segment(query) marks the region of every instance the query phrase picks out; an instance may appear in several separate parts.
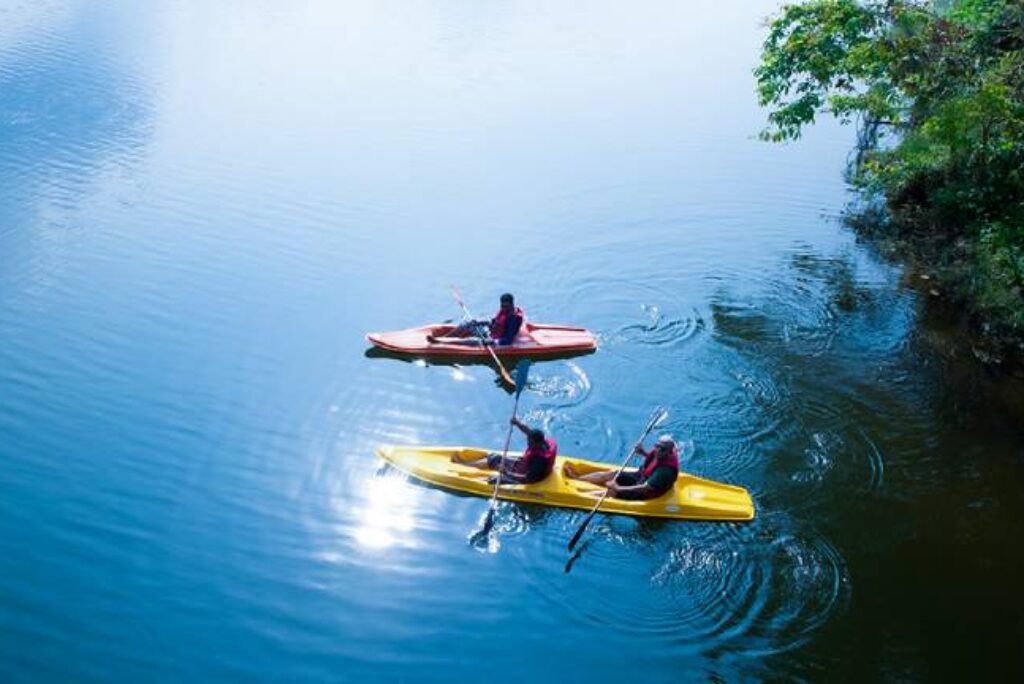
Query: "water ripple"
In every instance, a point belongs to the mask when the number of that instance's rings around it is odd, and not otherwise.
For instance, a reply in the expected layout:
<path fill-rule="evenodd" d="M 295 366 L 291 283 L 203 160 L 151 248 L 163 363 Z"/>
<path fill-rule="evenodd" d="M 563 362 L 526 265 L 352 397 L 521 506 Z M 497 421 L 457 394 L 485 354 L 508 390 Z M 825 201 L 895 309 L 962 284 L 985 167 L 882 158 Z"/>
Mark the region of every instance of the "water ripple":
<path fill-rule="evenodd" d="M 590 395 L 591 383 L 587 374 L 578 363 L 571 361 L 556 363 L 535 364 L 530 370 L 528 386 L 530 392 L 548 401 L 544 402 L 558 409 L 567 409 L 584 403 Z"/>
<path fill-rule="evenodd" d="M 670 284 L 651 278 L 643 280 L 604 278 L 568 283 L 571 290 L 567 299 L 572 304 L 585 302 L 587 306 L 587 318 L 583 319 L 595 330 L 602 350 L 633 345 L 670 348 L 682 346 L 705 330 L 705 322 L 700 312 L 692 306 L 688 306 Z"/>
<path fill-rule="evenodd" d="M 797 648 L 846 605 L 849 595 L 849 578 L 842 557 L 826 539 L 814 533 L 795 531 L 789 521 L 776 519 L 751 525 L 629 523 L 614 519 L 599 521 L 569 578 L 554 591 L 540 583 L 537 587 L 547 599 L 592 628 L 619 631 L 642 639 L 652 637 L 666 639 L 688 651 L 713 653 L 741 647 L 744 651 L 763 655 Z M 639 555 L 647 560 L 646 571 L 636 561 Z"/>

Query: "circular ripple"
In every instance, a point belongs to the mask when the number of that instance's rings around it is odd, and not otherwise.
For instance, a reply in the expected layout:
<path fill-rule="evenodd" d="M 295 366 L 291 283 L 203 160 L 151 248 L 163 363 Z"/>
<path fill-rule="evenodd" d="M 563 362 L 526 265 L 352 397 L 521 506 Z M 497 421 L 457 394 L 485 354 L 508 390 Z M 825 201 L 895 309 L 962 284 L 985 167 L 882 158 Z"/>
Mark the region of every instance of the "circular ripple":
<path fill-rule="evenodd" d="M 592 451 L 599 447 L 604 453 L 619 454 L 624 448 L 626 437 L 610 425 L 603 413 L 557 412 L 547 414 L 544 424 L 544 429 L 557 438 L 560 445 L 560 452 L 577 452 L 588 459 L 601 460 L 601 455 Z M 587 453 L 580 452 L 582 447 Z"/>
<path fill-rule="evenodd" d="M 649 280 L 604 279 L 576 283 L 567 301 L 586 303 L 586 311 L 577 315 L 578 320 L 588 320 L 588 327 L 597 330 L 599 346 L 604 349 L 635 344 L 660 347 L 681 345 L 705 329 L 705 322 L 699 311 L 687 304 L 680 291 Z"/>
<path fill-rule="evenodd" d="M 838 312 L 828 283 L 808 277 L 799 277 L 795 280 L 775 278 L 772 273 L 747 274 L 745 282 L 751 292 L 741 295 L 721 288 L 712 299 L 711 310 L 715 337 L 736 349 L 765 352 L 765 348 L 776 348 L 778 352 L 803 357 L 813 357 L 823 355 L 833 347 L 839 324 Z M 724 282 L 735 282 L 732 278 Z"/>
<path fill-rule="evenodd" d="M 725 477 L 748 468 L 758 462 L 766 449 L 773 448 L 791 428 L 790 423 L 793 400 L 789 387 L 772 376 L 749 368 L 741 368 L 730 371 L 729 389 L 697 398 L 697 409 L 689 419 L 689 429 L 697 442 L 715 450 L 716 476 Z"/>
<path fill-rule="evenodd" d="M 537 582 L 535 589 L 562 609 L 590 627 L 627 633 L 642 640 L 645 636 L 667 638 L 681 646 L 705 652 L 742 646 L 745 652 L 764 654 L 785 651 L 800 645 L 847 602 L 850 584 L 843 558 L 822 536 L 790 530 L 787 522 L 751 524 L 690 524 L 638 522 L 612 518 L 593 522 L 583 550 L 564 583 Z M 650 564 L 636 562 L 638 557 L 650 558 Z"/>
<path fill-rule="evenodd" d="M 567 408 L 578 405 L 584 402 L 591 393 L 591 384 L 589 378 L 583 369 L 576 363 L 572 361 L 564 361 L 559 363 L 538 364 L 531 367 L 529 376 L 528 389 L 532 395 L 536 395 L 550 401 L 553 406 L 560 408 Z"/>
<path fill-rule="evenodd" d="M 613 346 L 619 343 L 635 343 L 653 346 L 671 345 L 688 339 L 704 328 L 704 322 L 696 308 L 689 312 L 682 312 L 674 318 L 666 316 L 659 305 L 642 303 L 639 307 L 642 321 L 624 325 L 618 329 L 605 334 L 604 342 Z"/>
<path fill-rule="evenodd" d="M 827 505 L 831 507 L 836 505 L 835 497 L 828 497 L 827 492 L 836 490 L 862 494 L 878 490 L 883 483 L 885 466 L 881 451 L 864 430 L 850 417 L 850 413 L 817 401 L 809 401 L 796 412 L 795 421 L 796 429 L 790 434 L 773 465 L 773 472 L 781 474 L 788 478 L 790 487 L 783 483 L 777 485 L 784 496 L 787 489 L 799 491 L 799 496 L 792 497 L 791 507 L 801 507 Z M 856 497 L 841 497 L 841 505 L 849 505 Z"/>

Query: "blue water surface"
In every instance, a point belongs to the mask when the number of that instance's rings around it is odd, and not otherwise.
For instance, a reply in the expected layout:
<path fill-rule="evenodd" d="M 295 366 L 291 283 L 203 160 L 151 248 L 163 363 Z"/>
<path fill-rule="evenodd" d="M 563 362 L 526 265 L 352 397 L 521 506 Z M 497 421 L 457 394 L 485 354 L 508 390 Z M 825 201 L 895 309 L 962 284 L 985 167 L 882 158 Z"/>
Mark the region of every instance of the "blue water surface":
<path fill-rule="evenodd" d="M 62 2 L 7 2 L 0 12 L 0 675 L 3 681 L 633 681 L 649 682 L 941 677 L 968 667 L 968 652 L 995 671 L 1020 671 L 1022 554 L 1006 540 L 1024 538 L 1018 389 L 997 393 L 970 357 L 954 356 L 896 266 L 881 262 L 836 220 L 850 196 L 842 178 L 853 132 L 825 121 L 792 146 L 762 144 L 752 71 L 774 2 L 615 3 L 457 2 Z M 750 489 L 759 514 L 750 524 L 666 523 L 599 517 L 569 574 L 565 546 L 582 514 L 505 504 L 489 550 L 466 543 L 487 503 L 425 487 L 383 469 L 373 450 L 381 443 L 502 445 L 512 402 L 489 367 L 367 357 L 364 334 L 459 316 L 449 285 L 455 283 L 481 315 L 510 289 L 534 320 L 586 325 L 599 335 L 597 354 L 535 364 L 519 413 L 557 437 L 563 452 L 617 462 L 656 403 L 671 408 L 668 430 L 697 446 L 685 470 Z"/>

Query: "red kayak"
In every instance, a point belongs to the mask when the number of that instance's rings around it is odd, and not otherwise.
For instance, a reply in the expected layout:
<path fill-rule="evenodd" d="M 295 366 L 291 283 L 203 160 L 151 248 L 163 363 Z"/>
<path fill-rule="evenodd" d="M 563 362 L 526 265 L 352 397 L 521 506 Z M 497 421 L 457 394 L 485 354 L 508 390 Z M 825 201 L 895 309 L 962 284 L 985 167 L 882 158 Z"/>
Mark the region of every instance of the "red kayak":
<path fill-rule="evenodd" d="M 460 338 L 446 338 L 445 335 L 453 330 L 454 326 L 447 324 L 433 324 L 414 328 L 388 332 L 368 333 L 367 340 L 372 344 L 387 351 L 425 356 L 456 356 L 476 358 L 488 358 L 489 352 L 472 337 Z M 588 353 L 597 349 L 595 336 L 587 329 L 576 327 L 526 322 L 512 345 L 494 345 L 490 347 L 500 356 L 535 356 Z M 433 343 L 427 341 L 428 334 L 440 339 Z"/>

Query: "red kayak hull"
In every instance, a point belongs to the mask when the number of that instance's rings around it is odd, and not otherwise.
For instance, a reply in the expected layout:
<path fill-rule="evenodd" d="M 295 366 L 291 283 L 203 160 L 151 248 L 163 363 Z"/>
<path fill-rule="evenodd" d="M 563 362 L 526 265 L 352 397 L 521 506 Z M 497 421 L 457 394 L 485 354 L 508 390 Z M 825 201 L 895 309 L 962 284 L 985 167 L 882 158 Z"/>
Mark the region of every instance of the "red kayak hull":
<path fill-rule="evenodd" d="M 532 357 L 550 355 L 585 353 L 595 351 L 597 347 L 596 339 L 590 331 L 583 328 L 527 322 L 514 343 L 510 345 L 495 345 L 491 347 L 500 357 Z M 466 338 L 466 344 L 442 340 L 432 344 L 426 340 L 428 333 L 441 338 L 454 327 L 449 324 L 432 324 L 398 331 L 369 333 L 366 338 L 374 346 L 393 352 L 423 356 L 462 357 L 488 359 L 489 352 L 478 344 L 471 344 L 472 338 Z"/>

